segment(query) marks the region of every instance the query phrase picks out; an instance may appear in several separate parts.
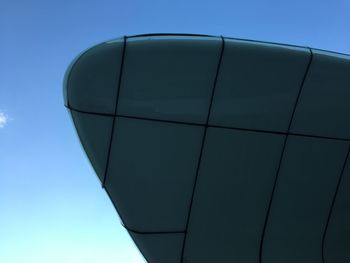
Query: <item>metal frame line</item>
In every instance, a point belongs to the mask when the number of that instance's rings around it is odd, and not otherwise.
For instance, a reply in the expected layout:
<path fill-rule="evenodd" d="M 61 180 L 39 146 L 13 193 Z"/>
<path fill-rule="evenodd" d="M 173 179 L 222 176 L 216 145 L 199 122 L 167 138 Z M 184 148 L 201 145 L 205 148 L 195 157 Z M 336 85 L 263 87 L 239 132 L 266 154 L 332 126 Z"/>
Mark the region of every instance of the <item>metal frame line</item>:
<path fill-rule="evenodd" d="M 291 117 L 289 123 L 287 133 L 285 138 L 284 141 L 278 165 L 274 182 L 271 195 L 268 206 L 264 223 L 261 236 L 259 250 L 259 263 L 262 263 L 263 259 L 262 261 L 263 248 L 265 237 L 267 226 L 269 219 L 271 209 L 275 191 L 276 189 L 282 163 L 284 156 L 287 143 L 289 135 L 291 135 L 289 133 L 294 117 L 299 100 L 300 97 L 302 92 L 303 87 L 311 66 L 313 59 L 313 53 L 311 48 L 309 48 L 310 54 L 310 58 L 304 75 L 301 83 L 297 97 L 295 101 L 294 106 Z"/>
<path fill-rule="evenodd" d="M 189 223 L 192 210 L 194 197 L 198 178 L 202 155 L 203 155 L 203 151 L 206 138 L 207 131 L 210 114 L 213 101 L 214 93 L 215 95 L 215 90 L 219 73 L 222 62 L 223 55 L 225 46 L 225 41 L 223 37 L 221 36 L 222 43 L 221 48 L 218 64 L 215 77 L 214 80 L 213 86 L 210 103 L 208 109 L 208 110 L 204 132 L 202 139 L 201 147 L 197 165 L 196 174 L 194 182 L 193 187 L 189 208 L 185 230 L 185 234 L 182 247 L 180 260 L 184 263 L 184 253 L 186 241 L 187 240 L 188 230 Z"/>
<path fill-rule="evenodd" d="M 146 37 L 169 36 L 174 36 L 172 37 L 177 36 L 192 37 L 204 37 L 217 38 L 221 38 L 218 36 L 204 34 L 200 34 L 184 33 L 146 33 L 148 34 L 143 34 L 129 35 L 128 38 Z"/>
<path fill-rule="evenodd" d="M 220 36 L 204 34 L 183 33 L 145 33 L 147 34 L 143 34 L 129 35 L 128 38 L 147 37 L 167 36 L 172 37 L 177 36 L 198 37 L 219 38 L 224 38 L 228 40 L 232 40 L 250 42 L 264 44 L 274 45 L 278 45 L 283 47 L 300 48 L 306 48 L 308 47 L 297 45 L 283 43 L 279 43 L 270 41 L 255 40 L 253 39 L 237 38 Z"/>
<path fill-rule="evenodd" d="M 325 242 L 325 240 L 327 233 L 330 221 L 331 218 L 338 193 L 344 174 L 347 164 L 349 157 L 350 151 L 350 147 L 349 145 L 348 149 L 342 168 L 337 184 L 334 194 L 329 212 L 326 223 L 322 238 L 322 242 L 321 249 L 322 259 L 323 263 L 326 263 L 324 252 Z"/>
<path fill-rule="evenodd" d="M 307 137 L 313 138 L 326 139 L 342 141 L 350 141 L 350 139 L 326 136 L 306 134 L 289 132 L 270 131 L 266 130 L 254 129 L 246 128 L 234 127 L 206 124 L 192 123 L 179 121 L 169 120 L 158 119 L 145 117 L 141 117 L 133 116 L 118 114 L 117 115 L 105 113 L 100 113 L 90 112 L 76 109 L 69 107 L 65 107 L 72 111 L 73 111 L 85 114 L 95 115 L 109 117 L 115 117 L 131 119 L 140 120 L 169 123 L 176 124 L 196 126 L 211 128 L 220 128 L 224 129 L 244 131 L 251 132 L 255 132 L 272 134 L 281 135 L 287 135 Z"/>
<path fill-rule="evenodd" d="M 127 38 L 128 37 L 124 36 L 123 41 L 123 46 L 121 62 L 119 75 L 118 80 L 118 88 L 116 94 L 116 98 L 114 115 L 112 125 L 110 141 L 109 145 L 108 150 L 106 161 L 104 179 L 103 177 L 102 187 L 105 188 L 105 185 L 107 177 L 110 160 L 110 157 L 111 151 L 114 135 L 114 130 L 116 117 L 118 102 L 120 89 L 122 78 L 123 69 L 124 63 L 125 54 L 126 46 L 126 42 Z"/>
<path fill-rule="evenodd" d="M 284 47 L 297 48 L 306 48 L 310 50 L 311 48 L 299 45 L 293 44 L 280 43 L 271 41 L 266 41 L 250 39 L 240 38 L 228 37 L 212 35 L 204 34 L 182 33 L 147 33 L 145 34 L 141 34 L 129 35 L 128 38 L 147 37 L 168 36 L 178 36 L 199 37 L 203 37 L 216 38 L 223 37 L 228 40 L 233 40 L 240 41 L 257 43 L 262 44 L 276 45 Z M 318 48 L 312 48 L 313 50 L 318 51 L 325 52 L 333 54 L 338 55 L 350 56 L 350 54 L 343 53 L 339 52 L 326 50 Z"/>
<path fill-rule="evenodd" d="M 159 234 L 185 234 L 185 231 L 141 231 L 132 229 L 128 227 L 122 223 L 122 225 L 127 231 L 137 234 L 139 234 L 154 235 Z"/>

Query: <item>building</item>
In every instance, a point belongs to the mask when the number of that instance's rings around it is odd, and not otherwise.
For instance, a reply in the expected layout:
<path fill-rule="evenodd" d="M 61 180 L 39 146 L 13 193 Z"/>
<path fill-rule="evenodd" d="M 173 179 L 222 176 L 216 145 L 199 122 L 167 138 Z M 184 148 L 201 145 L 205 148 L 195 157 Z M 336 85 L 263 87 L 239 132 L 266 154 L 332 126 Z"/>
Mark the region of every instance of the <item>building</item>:
<path fill-rule="evenodd" d="M 323 263 L 350 262 L 350 162 L 349 158 L 350 136 L 350 56 L 304 47 L 237 39 L 199 35 L 149 34 L 121 38 L 94 46 L 77 57 L 68 70 L 64 81 L 65 103 L 70 112 L 82 144 L 97 174 L 129 233 L 149 263 L 188 263 L 225 262 L 248 263 Z"/>

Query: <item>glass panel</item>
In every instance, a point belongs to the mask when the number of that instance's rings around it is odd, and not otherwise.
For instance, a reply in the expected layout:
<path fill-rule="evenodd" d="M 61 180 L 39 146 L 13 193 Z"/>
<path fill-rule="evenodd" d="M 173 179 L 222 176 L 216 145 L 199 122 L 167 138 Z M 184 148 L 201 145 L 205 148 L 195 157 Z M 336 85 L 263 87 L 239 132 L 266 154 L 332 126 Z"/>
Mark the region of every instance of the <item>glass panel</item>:
<path fill-rule="evenodd" d="M 249 41 L 225 40 L 225 50 L 216 87 L 209 124 L 240 128 L 287 132 L 290 120 L 298 93 L 310 59 L 310 54 L 309 49 L 278 45 L 257 43 Z"/>
<path fill-rule="evenodd" d="M 106 164 L 110 141 L 113 121 L 113 117 L 109 117 L 90 114 L 86 114 L 73 111 L 71 111 L 72 118 L 78 134 L 82 145 L 93 167 L 101 182 L 102 182 L 104 177 Z"/>
<path fill-rule="evenodd" d="M 324 250 L 325 262 L 350 262 L 350 219 L 350 159 L 348 159 L 346 168 L 344 172 L 337 196 L 335 202 L 332 214 L 330 220 L 328 230 L 326 234 L 324 246 Z"/>
<path fill-rule="evenodd" d="M 147 261 L 151 263 L 180 263 L 181 261 L 182 246 L 184 237 L 184 234 L 136 234 L 132 232 L 129 232 L 133 239 L 135 243 Z"/>
<path fill-rule="evenodd" d="M 315 135 L 350 139 L 350 123 L 349 119 L 350 113 L 350 56 L 340 55 L 324 51 L 314 50 L 313 61 L 311 65 L 310 71 L 302 91 L 291 130 L 294 132 Z"/>
<path fill-rule="evenodd" d="M 116 99 L 122 54 L 123 44 L 123 40 L 119 40 L 108 44 L 104 43 L 93 47 L 82 54 L 74 61 L 66 73 L 65 82 L 65 93 L 66 93 L 69 106 L 75 109 L 91 112 L 114 114 L 115 110 Z"/>
<path fill-rule="evenodd" d="M 265 235 L 265 240 L 263 248 L 263 262 L 305 263 L 316 262 L 322 262 L 322 239 L 331 205 L 347 151 L 348 146 L 347 143 L 332 140 L 290 136 L 287 142 L 285 154 L 282 163 L 272 204 L 268 223 Z"/>
<path fill-rule="evenodd" d="M 114 131 L 114 136 L 108 173 L 106 181 L 106 188 L 117 207 L 121 217 L 126 226 L 132 229 L 140 231 L 183 231 L 185 228 L 193 186 L 201 145 L 204 127 L 167 123 L 156 121 L 148 121 L 125 118 L 117 118 Z"/>
<path fill-rule="evenodd" d="M 225 129 L 209 128 L 208 130 L 197 183 L 186 243 L 185 256 L 188 262 L 258 262 L 261 235 L 281 153 L 285 136 L 262 133 L 238 131 Z"/>
<path fill-rule="evenodd" d="M 126 47 L 126 54 L 124 66 L 123 77 L 118 106 L 118 114 L 133 116 L 167 120 L 173 120 L 194 123 L 205 123 L 206 120 L 221 49 L 221 39 L 212 37 L 168 36 L 151 36 L 149 37 L 136 37 L 128 39 Z"/>

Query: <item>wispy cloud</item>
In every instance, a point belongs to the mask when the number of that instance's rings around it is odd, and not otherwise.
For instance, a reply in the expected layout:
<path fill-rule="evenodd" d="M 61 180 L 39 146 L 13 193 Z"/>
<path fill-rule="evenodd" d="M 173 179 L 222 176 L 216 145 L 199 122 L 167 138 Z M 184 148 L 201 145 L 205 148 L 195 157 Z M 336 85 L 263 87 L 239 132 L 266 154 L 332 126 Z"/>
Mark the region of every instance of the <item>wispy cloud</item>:
<path fill-rule="evenodd" d="M 0 112 L 0 128 L 4 128 L 6 125 L 8 121 L 8 117 L 4 112 Z"/>

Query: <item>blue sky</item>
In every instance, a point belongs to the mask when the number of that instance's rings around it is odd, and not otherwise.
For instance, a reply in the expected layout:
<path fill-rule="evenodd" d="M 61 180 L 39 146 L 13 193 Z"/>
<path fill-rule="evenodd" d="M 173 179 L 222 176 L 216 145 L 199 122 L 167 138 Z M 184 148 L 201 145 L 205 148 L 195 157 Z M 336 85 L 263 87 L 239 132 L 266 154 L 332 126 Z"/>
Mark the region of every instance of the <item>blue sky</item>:
<path fill-rule="evenodd" d="M 68 114 L 63 106 L 62 83 L 64 73 L 71 60 L 81 51 L 97 43 L 125 35 L 156 32 L 211 34 L 308 46 L 350 54 L 350 1 L 344 0 L 320 1 L 232 1 L 151 0 L 147 1 L 124 0 L 108 1 L 86 0 L 76 1 L 0 0 L 0 262 L 13 263 L 48 263 L 63 262 L 86 263 L 105 262 L 142 263 L 143 259 L 120 224 L 119 218 L 87 160 L 80 145 Z"/>

